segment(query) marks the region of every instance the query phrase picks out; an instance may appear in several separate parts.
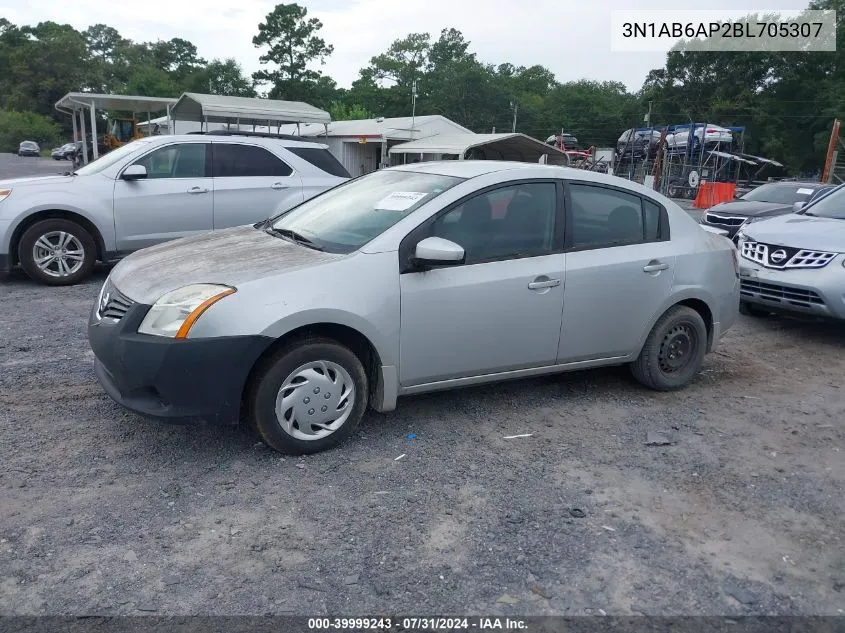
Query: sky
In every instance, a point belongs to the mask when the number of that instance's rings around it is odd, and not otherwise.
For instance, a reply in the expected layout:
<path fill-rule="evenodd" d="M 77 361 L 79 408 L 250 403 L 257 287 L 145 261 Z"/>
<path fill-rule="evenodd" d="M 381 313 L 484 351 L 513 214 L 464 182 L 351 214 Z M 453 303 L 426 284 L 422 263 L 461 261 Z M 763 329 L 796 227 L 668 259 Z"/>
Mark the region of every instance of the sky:
<path fill-rule="evenodd" d="M 443 28 L 455 27 L 472 43 L 470 48 L 483 62 L 531 66 L 539 63 L 553 71 L 560 82 L 583 79 L 623 82 L 631 92 L 639 89 L 649 70 L 664 66 L 665 52 L 612 52 L 610 42 L 611 10 L 702 9 L 756 12 L 805 9 L 809 0 L 772 0 L 739 3 L 735 0 L 709 0 L 706 5 L 688 0 L 594 0 L 437 0 L 299 0 L 312 16 L 323 22 L 322 37 L 334 47 L 334 53 L 320 69 L 347 88 L 372 57 L 386 51 L 392 42 L 412 32 L 429 32 L 435 38 Z M 131 13 L 126 3 L 109 0 L 0 0 L 0 15 L 18 25 L 50 20 L 70 24 L 80 30 L 99 22 L 115 27 L 123 36 L 140 42 L 179 37 L 192 41 L 205 59 L 234 57 L 248 74 L 259 69 L 259 50 L 251 43 L 258 25 L 277 3 L 263 0 L 175 0 L 132 3 Z"/>

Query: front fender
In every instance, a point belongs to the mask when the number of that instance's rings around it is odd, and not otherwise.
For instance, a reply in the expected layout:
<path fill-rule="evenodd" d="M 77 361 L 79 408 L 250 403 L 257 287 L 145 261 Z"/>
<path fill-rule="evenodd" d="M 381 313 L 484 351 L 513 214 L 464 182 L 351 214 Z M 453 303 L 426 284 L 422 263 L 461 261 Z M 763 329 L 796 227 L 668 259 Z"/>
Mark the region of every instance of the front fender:
<path fill-rule="evenodd" d="M 9 214 L 11 217 L 10 226 L 6 236 L 9 240 L 19 226 L 34 215 L 45 211 L 64 212 L 80 216 L 95 226 L 103 242 L 103 246 L 106 251 L 115 251 L 115 234 L 111 196 L 109 200 L 109 204 L 105 204 L 94 196 L 83 196 L 74 193 L 62 192 L 59 196 L 54 192 L 31 195 L 18 207 L 13 208 Z"/>
<path fill-rule="evenodd" d="M 391 343 L 391 339 L 398 340 L 398 326 L 395 333 L 384 331 L 369 321 L 357 315 L 347 311 L 330 308 L 317 308 L 291 314 L 274 323 L 263 331 L 262 335 L 274 339 L 278 339 L 302 327 L 324 324 L 345 326 L 358 332 L 369 340 L 384 365 L 396 365 L 398 361 L 398 354 Z"/>

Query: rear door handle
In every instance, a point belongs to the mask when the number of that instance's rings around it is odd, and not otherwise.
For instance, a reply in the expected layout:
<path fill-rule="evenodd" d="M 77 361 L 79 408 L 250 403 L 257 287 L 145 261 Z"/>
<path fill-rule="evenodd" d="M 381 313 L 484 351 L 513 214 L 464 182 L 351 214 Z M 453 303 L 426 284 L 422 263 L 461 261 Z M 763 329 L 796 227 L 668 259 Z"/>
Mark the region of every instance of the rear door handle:
<path fill-rule="evenodd" d="M 528 288 L 533 290 L 538 289 L 549 288 L 558 286 L 561 282 L 560 279 L 550 279 L 542 281 L 535 281 L 528 284 Z"/>
<path fill-rule="evenodd" d="M 203 188 L 198 186 L 188 188 L 187 193 L 192 194 L 201 194 L 208 193 L 209 190 L 207 188 Z"/>
<path fill-rule="evenodd" d="M 279 190 L 284 189 L 289 187 L 285 184 L 280 182 L 276 182 L 271 185 L 271 188 L 275 190 Z"/>
<path fill-rule="evenodd" d="M 644 266 L 643 271 L 647 273 L 658 272 L 665 270 L 669 268 L 669 264 L 663 263 L 655 260 Z"/>

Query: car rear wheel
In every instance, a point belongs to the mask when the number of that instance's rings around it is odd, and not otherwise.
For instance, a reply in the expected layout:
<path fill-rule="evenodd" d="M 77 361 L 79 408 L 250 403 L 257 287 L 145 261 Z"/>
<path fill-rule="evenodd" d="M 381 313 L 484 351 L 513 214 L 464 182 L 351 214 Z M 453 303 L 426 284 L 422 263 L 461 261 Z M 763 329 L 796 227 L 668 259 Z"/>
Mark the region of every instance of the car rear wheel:
<path fill-rule="evenodd" d="M 770 312 L 753 304 L 746 302 L 740 302 L 739 311 L 743 315 L 755 317 L 763 317 L 768 316 Z"/>
<path fill-rule="evenodd" d="M 90 233 L 77 223 L 66 219 L 57 218 L 40 221 L 34 224 L 24 232 L 18 244 L 18 256 L 22 267 L 31 279 L 49 285 L 74 285 L 91 275 L 96 259 L 96 248 L 94 240 Z"/>
<path fill-rule="evenodd" d="M 250 424 L 265 443 L 278 452 L 296 455 L 316 453 L 336 447 L 348 439 L 357 428 L 366 410 L 368 394 L 367 374 L 361 360 L 349 349 L 330 339 L 312 338 L 284 348 L 271 357 L 258 372 L 251 386 L 248 400 Z"/>
<path fill-rule="evenodd" d="M 683 388 L 691 381 L 701 368 L 706 351 L 707 341 L 707 330 L 704 321 L 698 312 L 686 306 L 675 306 L 666 312 L 657 322 L 651 331 L 639 356 L 631 365 L 632 374 L 643 385 L 659 391 L 669 391 Z"/>

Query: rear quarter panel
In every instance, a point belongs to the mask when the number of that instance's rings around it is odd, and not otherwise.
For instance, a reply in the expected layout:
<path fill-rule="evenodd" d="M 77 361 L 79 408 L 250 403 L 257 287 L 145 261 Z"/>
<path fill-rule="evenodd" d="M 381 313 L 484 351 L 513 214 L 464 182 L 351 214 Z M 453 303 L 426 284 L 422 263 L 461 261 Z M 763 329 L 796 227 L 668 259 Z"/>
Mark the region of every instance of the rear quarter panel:
<path fill-rule="evenodd" d="M 699 300 L 705 302 L 710 310 L 714 322 L 718 324 L 717 337 L 734 324 L 738 316 L 739 298 L 739 281 L 734 264 L 732 252 L 735 248 L 729 239 L 703 230 L 685 211 L 663 196 L 654 196 L 660 199 L 670 212 L 670 223 L 672 250 L 675 256 L 674 278 L 670 294 L 657 312 L 649 330 L 664 313 L 674 305 L 686 300 Z M 642 337 L 640 348 L 649 334 L 648 330 Z"/>

